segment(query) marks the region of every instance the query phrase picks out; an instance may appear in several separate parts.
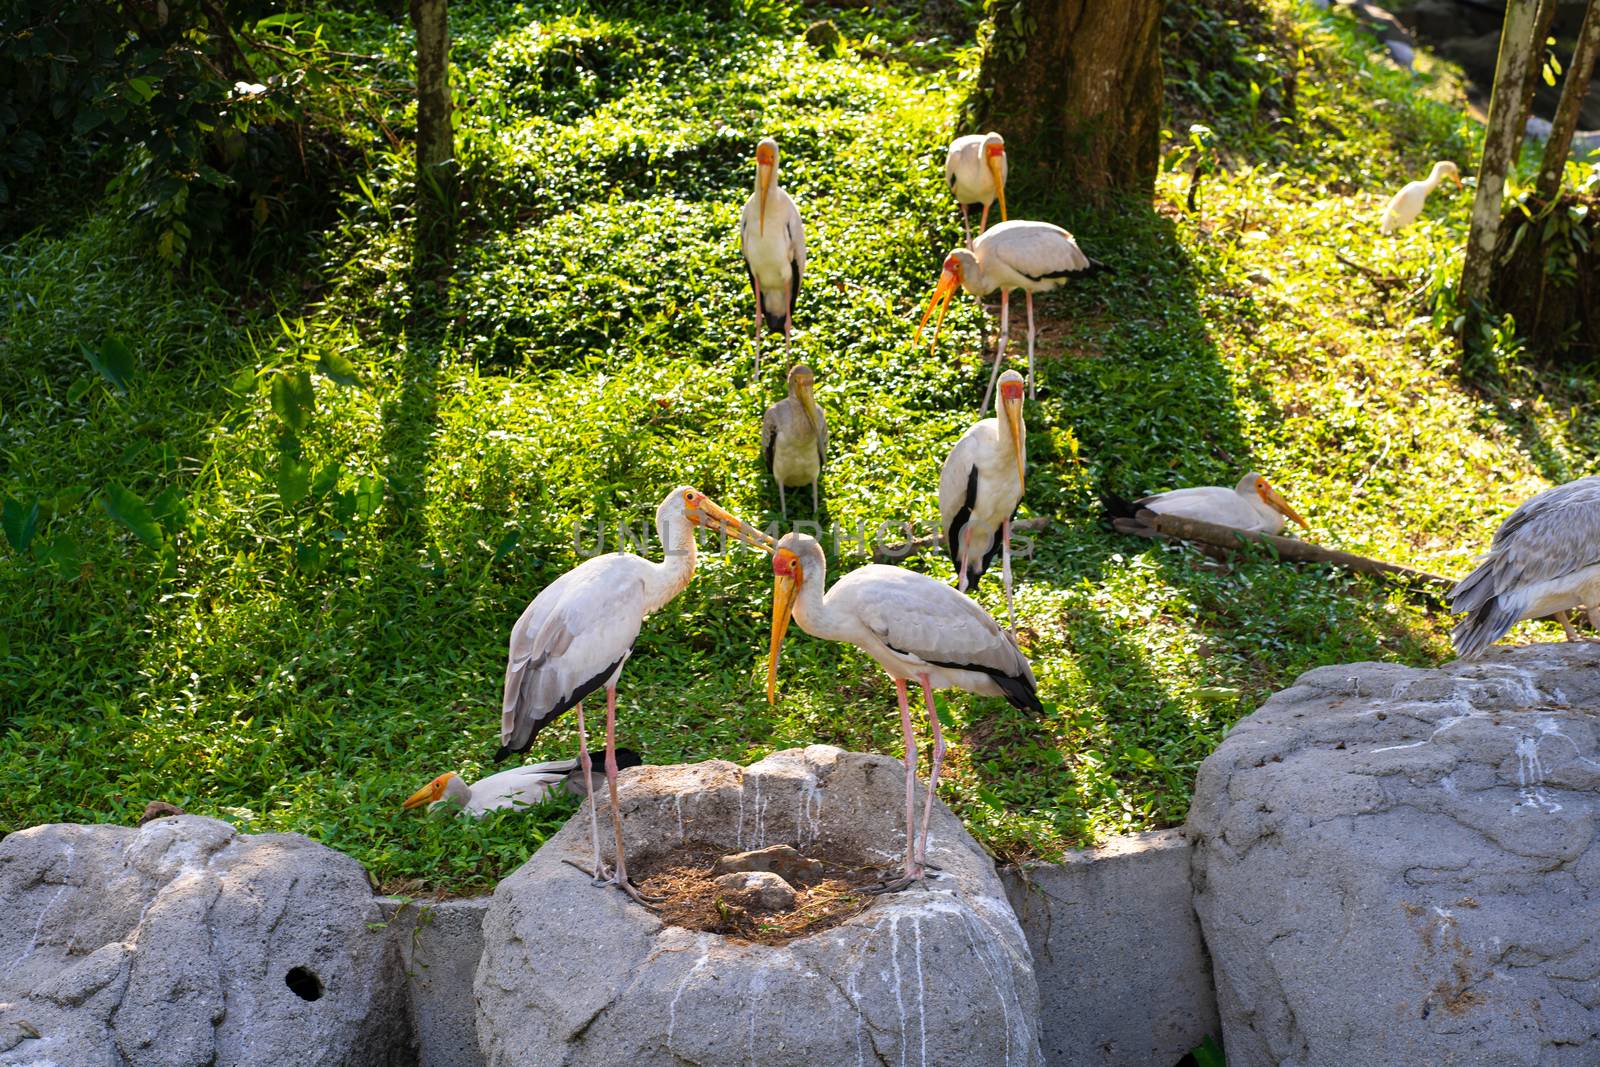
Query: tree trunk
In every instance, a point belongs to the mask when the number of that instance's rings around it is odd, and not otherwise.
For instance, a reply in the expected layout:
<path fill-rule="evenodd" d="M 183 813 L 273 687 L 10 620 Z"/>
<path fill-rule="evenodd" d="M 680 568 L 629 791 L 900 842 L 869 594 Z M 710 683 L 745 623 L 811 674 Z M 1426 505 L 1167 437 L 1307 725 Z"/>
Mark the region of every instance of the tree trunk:
<path fill-rule="evenodd" d="M 969 105 L 970 129 L 1002 132 L 1017 166 L 1025 167 L 1031 179 L 1053 170 L 1048 179 L 1093 193 L 1117 189 L 1151 195 L 1157 170 L 1162 107 L 1161 0 L 1002 0 L 993 6 L 993 31 L 984 48 L 976 92 Z"/>
<path fill-rule="evenodd" d="M 1546 44 L 1559 4 L 1558 0 L 1539 0 L 1533 32 L 1533 54 L 1524 76 L 1516 126 L 1519 138 L 1525 135 L 1527 122 L 1531 114 L 1533 99 L 1544 63 Z M 1515 149 L 1513 159 L 1517 158 Z"/>
<path fill-rule="evenodd" d="M 1600 0 L 1589 0 L 1584 19 L 1565 77 L 1559 102 L 1545 148 L 1536 188 L 1540 197 L 1548 202 L 1557 196 L 1583 101 L 1590 84 L 1597 54 L 1600 50 Z"/>
<path fill-rule="evenodd" d="M 1507 0 L 1507 11 L 1501 34 L 1483 154 L 1477 174 L 1477 188 L 1461 284 L 1461 294 L 1468 302 L 1482 302 L 1487 294 L 1499 226 L 1506 172 L 1514 160 L 1524 132 L 1518 125 L 1522 111 L 1522 94 L 1530 66 L 1539 52 L 1535 40 L 1538 0 Z"/>
<path fill-rule="evenodd" d="M 450 93 L 448 79 L 449 36 L 446 0 L 410 0 L 410 15 L 416 39 L 417 61 L 416 79 L 418 108 L 417 114 L 416 159 L 417 176 L 416 237 L 418 257 L 448 257 L 451 225 L 454 208 L 454 156 Z"/>

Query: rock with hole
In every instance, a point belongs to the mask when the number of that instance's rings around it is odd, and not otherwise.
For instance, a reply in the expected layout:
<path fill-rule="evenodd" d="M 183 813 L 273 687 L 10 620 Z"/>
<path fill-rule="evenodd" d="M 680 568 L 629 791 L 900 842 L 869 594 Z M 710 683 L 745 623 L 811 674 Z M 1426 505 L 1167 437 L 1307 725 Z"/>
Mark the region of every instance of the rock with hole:
<path fill-rule="evenodd" d="M 793 887 L 780 876 L 769 871 L 740 871 L 721 875 L 714 880 L 725 900 L 744 907 L 767 911 L 785 911 L 795 906 L 796 896 Z"/>
<path fill-rule="evenodd" d="M 1197 910 L 1213 961 L 1229 1067 L 1413 1067 L 1420 1064 L 1568 1067 L 1600 1063 L 1600 750 L 1600 649 L 1590 643 L 1495 650 L 1479 661 L 1426 670 L 1374 662 L 1311 671 L 1235 727 L 1199 772 L 1189 823 Z"/>
<path fill-rule="evenodd" d="M 943 870 L 923 887 L 884 896 L 843 924 L 779 945 L 749 944 L 668 925 L 614 889 L 597 887 L 565 861 L 586 862 L 590 849 L 587 811 L 582 810 L 529 861 L 497 887 L 484 924 L 485 951 L 475 982 L 480 1044 L 491 1067 L 600 1064 L 801 1067 L 823 1064 L 911 1063 L 1041 1067 L 1037 1030 L 1038 995 L 1026 942 L 990 861 L 947 808 L 934 804 L 928 859 Z M 722 761 L 625 772 L 620 802 L 631 864 L 687 842 L 703 842 L 725 853 L 782 844 L 858 857 L 865 865 L 893 866 L 904 848 L 902 764 L 892 759 L 815 746 L 776 754 L 746 769 Z"/>
<path fill-rule="evenodd" d="M 361 865 L 348 857 L 295 834 L 243 835 L 218 820 L 187 815 L 156 819 L 136 829 L 112 825 L 47 825 L 11 833 L 0 845 L 0 897 L 8 909 L 0 937 L 0 1066 L 159 1067 L 293 1063 L 310 1067 L 404 1067 L 416 1062 L 404 1005 L 404 978 L 397 948 L 381 928 L 383 917 Z"/>

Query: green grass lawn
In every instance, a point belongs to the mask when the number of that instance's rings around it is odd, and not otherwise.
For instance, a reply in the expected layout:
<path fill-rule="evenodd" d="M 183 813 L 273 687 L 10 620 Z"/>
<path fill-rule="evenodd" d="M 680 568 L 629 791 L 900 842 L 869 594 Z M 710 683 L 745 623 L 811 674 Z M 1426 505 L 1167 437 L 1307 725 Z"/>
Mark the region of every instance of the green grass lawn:
<path fill-rule="evenodd" d="M 156 798 L 257 831 L 296 830 L 358 857 L 388 889 L 482 891 L 518 864 L 574 810 L 570 800 L 478 822 L 401 814 L 403 797 L 444 769 L 483 773 L 496 746 L 506 634 L 525 603 L 621 523 L 641 529 L 668 488 L 688 482 L 760 525 L 778 517 L 759 454 L 760 415 L 782 388 L 781 345 L 752 383 L 751 307 L 734 229 L 760 135 L 780 140 L 783 180 L 805 215 L 811 257 L 794 352 L 814 367 L 831 431 L 824 520 L 846 530 L 935 520 L 937 469 L 982 395 L 978 310 L 960 302 L 932 356 L 910 334 L 960 222 L 940 183 L 943 154 L 976 62 L 970 26 L 931 27 L 903 12 L 751 5 L 726 16 L 453 2 L 459 145 L 471 201 L 457 267 L 444 293 L 413 291 L 408 270 L 410 175 L 401 157 L 382 155 L 299 266 L 243 293 L 165 275 L 108 209 L 81 211 L 0 248 L 0 484 L 16 521 L 38 499 L 37 532 L 26 553 L 0 548 L 0 832 L 51 820 L 128 821 Z M 1470 199 L 1437 195 L 1417 227 L 1384 239 L 1375 224 L 1388 193 L 1445 156 L 1471 170 L 1477 139 L 1450 71 L 1395 72 L 1347 22 L 1276 0 L 1269 51 L 1255 52 L 1263 28 L 1169 14 L 1168 94 L 1178 143 L 1197 120 L 1215 129 L 1224 168 L 1203 182 L 1197 214 L 1185 212 L 1186 172 L 1163 173 L 1154 203 L 1087 204 L 1012 159 L 1012 215 L 1057 221 L 1117 271 L 1044 299 L 1039 401 L 1027 408 L 1031 473 L 1022 514 L 1051 520 L 1018 567 L 1018 619 L 1048 713 L 1036 721 L 996 700 L 944 693 L 953 743 L 941 794 L 999 857 L 1054 856 L 1113 834 L 1180 823 L 1197 766 L 1238 718 L 1308 667 L 1357 659 L 1442 662 L 1450 620 L 1402 589 L 1253 555 L 1222 567 L 1193 551 L 1114 537 L 1097 517 L 1097 483 L 1129 495 L 1265 472 L 1312 522 L 1318 542 L 1447 573 L 1464 573 L 1500 518 L 1534 490 L 1588 469 L 1598 433 L 1591 380 L 1532 364 L 1509 336 L 1492 338 L 1483 386 L 1466 388 L 1448 326 Z M 757 756 L 812 742 L 900 754 L 892 685 L 863 653 L 796 634 L 786 645 L 776 708 L 762 694 L 770 571 L 754 552 L 709 557 L 689 590 L 647 623 L 621 683 L 621 738 L 656 763 Z M 334 41 L 404 63 L 410 42 L 389 20 L 328 13 Z M 808 20 L 836 19 L 847 48 L 827 59 L 803 43 Z M 452 308 L 442 332 L 407 328 L 414 299 Z M 566 720 L 542 734 L 533 759 L 569 755 L 574 727 Z M 124 394 L 84 354 L 115 362 L 119 339 L 133 359 Z M 1185 62 L 1205 33 L 1227 47 L 1228 65 Z M 863 559 L 841 543 L 835 576 Z M 909 564 L 949 576 L 934 554 Z M 980 598 L 1003 614 L 997 581 Z"/>

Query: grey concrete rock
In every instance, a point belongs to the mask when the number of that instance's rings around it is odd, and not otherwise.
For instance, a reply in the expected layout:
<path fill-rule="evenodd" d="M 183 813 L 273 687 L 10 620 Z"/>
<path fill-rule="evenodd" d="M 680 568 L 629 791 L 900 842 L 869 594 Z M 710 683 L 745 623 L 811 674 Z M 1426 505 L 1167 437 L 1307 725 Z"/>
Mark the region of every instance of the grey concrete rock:
<path fill-rule="evenodd" d="M 348 857 L 293 834 L 248 836 L 217 820 L 187 815 L 157 819 L 137 829 L 112 825 L 45 825 L 12 833 L 0 843 L 0 896 L 8 913 L 0 928 L 0 1065 L 7 1067 L 201 1067 L 291 1063 L 332 1067 L 403 1067 L 413 1063 L 398 951 L 381 929 L 382 917 L 362 866 Z"/>
<path fill-rule="evenodd" d="M 793 885 L 813 884 L 822 878 L 824 865 L 819 861 L 804 857 L 792 845 L 776 845 L 763 849 L 738 853 L 723 857 L 714 865 L 713 874 L 719 875 L 744 871 L 757 871 L 772 872 Z"/>
<path fill-rule="evenodd" d="M 597 1064 L 795 1067 L 906 1062 L 939 1067 L 1038 1067 L 1043 1063 L 1036 1031 L 1038 999 L 1027 945 L 991 863 L 947 809 L 935 803 L 928 858 L 943 870 L 927 886 L 878 898 L 866 911 L 838 927 L 777 947 L 743 943 L 667 925 L 614 889 L 596 887 L 564 861 L 586 862 L 589 851 L 588 813 L 582 810 L 528 862 L 498 886 L 484 924 L 485 953 L 476 980 L 479 1040 L 491 1067 Z M 903 849 L 903 769 L 897 760 L 813 746 L 776 754 L 746 769 L 722 761 L 624 772 L 620 802 L 631 861 L 696 840 L 727 852 L 787 843 L 808 850 L 813 844 L 891 866 Z"/>
<path fill-rule="evenodd" d="M 1180 830 L 1163 830 L 1115 839 L 1100 848 L 1071 853 L 1063 863 L 1001 869 L 1001 876 L 1032 950 L 1041 998 L 1041 1040 L 1049 1067 L 1171 1067 L 1206 1038 L 1220 1033 L 1210 966 L 1191 901 L 1189 844 Z"/>
<path fill-rule="evenodd" d="M 1590 643 L 1495 650 L 1478 662 L 1429 671 L 1373 662 L 1312 670 L 1236 727 L 1200 770 L 1189 822 L 1197 909 L 1212 957 L 1230 1067 L 1414 1067 L 1419 1064 L 1496 1067 L 1587 1067 L 1600 1062 L 1600 849 L 1595 840 L 1600 804 L 1600 649 Z"/>
<path fill-rule="evenodd" d="M 416 1038 L 419 1067 L 482 1067 L 484 1060 L 477 1043 L 473 983 L 483 948 L 482 922 L 489 903 L 487 896 L 426 902 L 380 897 L 391 933 L 399 947 L 406 972 L 409 1009 Z"/>
<path fill-rule="evenodd" d="M 794 906 L 796 898 L 795 890 L 780 876 L 768 871 L 742 871 L 729 873 L 716 878 L 715 883 L 723 892 L 724 899 L 747 908 L 769 911 L 786 911 Z"/>

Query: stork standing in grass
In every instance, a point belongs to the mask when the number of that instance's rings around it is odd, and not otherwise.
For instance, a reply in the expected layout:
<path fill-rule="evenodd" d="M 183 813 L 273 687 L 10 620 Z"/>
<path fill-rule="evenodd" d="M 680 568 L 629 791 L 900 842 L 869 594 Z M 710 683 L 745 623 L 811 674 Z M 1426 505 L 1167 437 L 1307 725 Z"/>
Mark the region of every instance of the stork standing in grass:
<path fill-rule="evenodd" d="M 430 809 L 444 805 L 457 806 L 460 814 L 476 818 L 497 810 L 529 807 L 542 803 L 555 789 L 564 785 L 578 796 L 589 796 L 593 782 L 592 773 L 588 785 L 574 773 L 580 769 L 580 759 L 570 759 L 525 765 L 491 775 L 469 784 L 455 771 L 441 774 L 410 796 L 401 806 L 407 811 L 428 804 Z M 640 757 L 630 749 L 620 748 L 615 752 L 618 769 L 641 765 Z"/>
<path fill-rule="evenodd" d="M 827 446 L 827 422 L 813 395 L 814 374 L 808 366 L 798 363 L 790 371 L 787 379 L 788 396 L 770 407 L 764 416 L 762 435 L 765 462 L 779 489 L 782 514 L 787 521 L 785 487 L 811 486 L 814 515 L 818 510 L 818 484 Z"/>
<path fill-rule="evenodd" d="M 755 190 L 742 209 L 740 221 L 740 244 L 752 285 L 756 307 L 755 374 L 760 374 L 761 328 L 764 320 L 770 331 L 784 333 L 787 354 L 792 328 L 793 313 L 806 263 L 804 227 L 799 213 L 789 194 L 778 183 L 778 143 L 769 137 L 762 140 L 756 148 L 757 172 Z"/>
<path fill-rule="evenodd" d="M 781 645 L 791 617 L 811 636 L 855 644 L 882 666 L 895 681 L 905 749 L 906 825 L 906 866 L 902 876 L 885 882 L 886 891 L 902 889 L 920 880 L 925 872 L 928 820 L 946 747 L 932 697 L 934 688 L 956 688 L 983 695 L 1002 696 L 1015 707 L 1037 714 L 1043 713 L 1030 665 L 1014 642 L 976 602 L 940 581 L 899 567 L 870 564 L 848 573 L 825 592 L 826 562 L 820 543 L 805 534 L 789 533 L 778 542 L 773 560 L 774 588 L 767 685 L 769 703 L 776 702 L 776 677 Z M 908 682 L 920 684 L 933 740 L 930 781 L 925 799 L 921 832 L 917 833 L 914 799 L 917 747 L 908 701 Z"/>
<path fill-rule="evenodd" d="M 1381 232 L 1385 234 L 1393 233 L 1413 223 L 1421 213 L 1428 197 L 1446 178 L 1455 181 L 1458 188 L 1462 185 L 1456 163 L 1448 161 L 1435 162 L 1427 179 L 1408 183 L 1389 201 L 1381 221 Z"/>
<path fill-rule="evenodd" d="M 1145 497 L 1131 503 L 1107 500 L 1108 509 L 1131 518 L 1141 509 L 1223 525 L 1244 531 L 1277 534 L 1284 528 L 1287 519 L 1309 529 L 1309 524 L 1261 474 L 1252 472 L 1245 475 L 1233 488 L 1209 486 L 1180 489 Z"/>
<path fill-rule="evenodd" d="M 1579 639 L 1566 613 L 1583 606 L 1593 627 L 1600 607 L 1600 476 L 1589 476 L 1547 490 L 1522 503 L 1496 530 L 1489 550 L 1475 570 L 1455 586 L 1450 595 L 1452 611 L 1468 613 L 1451 635 L 1456 652 L 1464 659 L 1476 657 L 1511 629 L 1517 621 L 1554 614 L 1571 642 Z"/>
<path fill-rule="evenodd" d="M 939 484 L 939 507 L 946 550 L 957 571 L 959 592 L 975 588 L 997 551 L 1002 553 L 1002 572 L 1011 634 L 1015 634 L 1010 555 L 1010 525 L 1023 496 L 1026 429 L 1023 417 L 1023 377 L 1015 371 L 1008 370 L 1000 377 L 998 416 L 975 423 L 959 439 L 942 466 Z"/>
<path fill-rule="evenodd" d="M 986 230 L 988 212 L 992 204 L 998 199 L 1001 220 L 1006 221 L 1005 185 L 1008 168 L 1004 142 L 1000 134 L 991 132 L 986 134 L 972 134 L 959 137 L 949 144 L 945 164 L 946 181 L 960 209 L 967 246 L 972 248 L 973 238 L 969 220 L 969 207 L 982 205 L 979 234 Z"/>
<path fill-rule="evenodd" d="M 656 510 L 656 528 L 665 553 L 661 564 L 627 553 L 610 553 L 587 560 L 544 588 L 522 614 L 511 633 L 503 699 L 501 745 L 495 759 L 527 750 L 544 727 L 570 708 L 577 708 L 578 758 L 584 781 L 592 781 L 582 701 L 603 685 L 607 698 L 605 768 L 615 842 L 615 868 L 608 876 L 602 862 L 597 818 L 591 797 L 590 813 L 595 883 L 614 885 L 641 903 L 646 902 L 627 877 L 618 797 L 615 728 L 617 683 L 646 617 L 673 599 L 692 579 L 696 565 L 695 527 L 703 526 L 769 549 L 771 538 L 731 515 L 698 491 L 686 486 L 671 491 Z"/>
<path fill-rule="evenodd" d="M 1001 294 L 1001 314 L 994 368 L 980 408 L 980 416 L 987 408 L 1002 365 L 1008 337 L 1009 295 L 1013 288 L 1025 291 L 1028 326 L 1028 381 L 1030 397 L 1037 398 L 1034 365 L 1035 330 L 1032 295 L 1050 291 L 1074 276 L 1088 276 L 1109 268 L 1085 255 L 1070 233 L 1049 223 L 1025 220 L 1005 221 L 978 237 L 970 249 L 953 249 L 944 262 L 943 270 L 915 334 L 914 342 L 937 307 L 933 340 L 935 344 L 944 315 L 958 287 L 980 298 L 999 287 Z"/>

